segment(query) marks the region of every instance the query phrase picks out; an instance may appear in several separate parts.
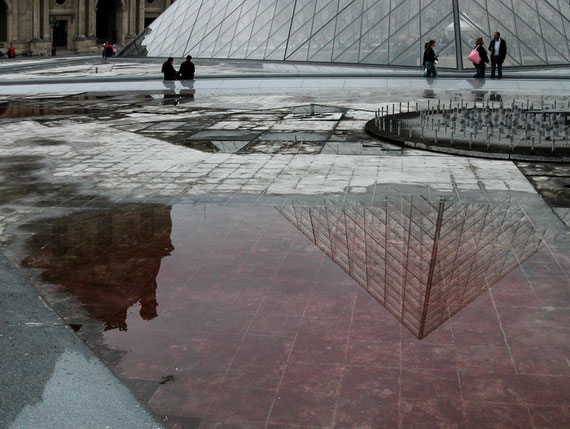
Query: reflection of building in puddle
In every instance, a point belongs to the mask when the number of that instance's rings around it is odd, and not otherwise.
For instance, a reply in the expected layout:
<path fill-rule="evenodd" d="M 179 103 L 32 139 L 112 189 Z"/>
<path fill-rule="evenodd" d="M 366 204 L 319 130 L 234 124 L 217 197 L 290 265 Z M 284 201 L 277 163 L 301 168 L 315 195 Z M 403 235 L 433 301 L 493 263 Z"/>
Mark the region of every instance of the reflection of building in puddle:
<path fill-rule="evenodd" d="M 22 101 L 9 101 L 11 102 L 0 103 L 0 119 L 9 118 L 19 118 L 41 116 L 62 114 L 67 112 L 60 110 L 53 106 L 49 106 L 37 103 Z M 76 109 L 73 113 L 75 114 L 80 113 L 84 113 L 86 109 Z"/>
<path fill-rule="evenodd" d="M 434 203 L 420 197 L 396 197 L 386 199 L 382 207 L 343 206 L 338 207 L 282 206 L 277 210 L 321 249 L 420 339 L 427 335 L 541 248 L 544 233 L 536 230 L 521 208 L 515 205 L 453 202 L 444 200 Z"/>
<path fill-rule="evenodd" d="M 85 212 L 39 224 L 39 233 L 33 236 L 29 243 L 29 255 L 22 263 L 26 267 L 43 269 L 43 278 L 50 282 L 59 284 L 80 302 L 93 318 L 104 323 L 106 330 L 116 328 L 126 330 L 127 309 L 140 302 L 140 315 L 143 320 L 150 320 L 157 317 L 156 280 L 162 258 L 170 254 L 173 249 L 170 238 L 172 225 L 169 206 L 155 205 L 127 206 L 101 211 Z"/>

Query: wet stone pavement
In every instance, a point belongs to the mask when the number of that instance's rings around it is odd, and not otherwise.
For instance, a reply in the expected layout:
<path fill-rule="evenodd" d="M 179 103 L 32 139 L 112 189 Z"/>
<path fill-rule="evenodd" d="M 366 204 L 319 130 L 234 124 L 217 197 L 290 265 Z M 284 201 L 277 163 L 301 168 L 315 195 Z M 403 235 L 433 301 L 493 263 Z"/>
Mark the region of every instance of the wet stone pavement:
<path fill-rule="evenodd" d="M 118 95 L 100 99 L 87 95 L 37 101 L 51 110 L 29 115 L 30 100 L 19 100 L 0 120 L 3 154 L 0 158 L 0 235 L 3 254 L 22 268 L 44 299 L 130 390 L 168 428 L 388 427 L 561 428 L 570 425 L 570 237 L 565 218 L 567 206 L 557 180 L 542 197 L 526 177 L 562 177 L 566 169 L 437 155 L 393 147 L 364 135 L 363 126 L 375 111 L 359 103 L 290 103 L 289 99 L 256 100 L 256 109 L 246 109 L 247 99 L 232 100 L 237 107 L 222 108 L 207 100 L 165 106 L 163 98 L 153 93 L 143 97 Z"/>
<path fill-rule="evenodd" d="M 401 149 L 388 143 L 382 143 L 365 133 L 364 124 L 375 116 L 373 112 L 311 103 L 306 105 L 257 110 L 232 110 L 217 108 L 206 109 L 192 106 L 193 96 L 185 97 L 178 95 L 174 99 L 168 94 L 155 94 L 144 96 L 135 96 L 130 95 L 70 95 L 65 97 L 47 98 L 30 97 L 0 102 L 0 123 L 9 123 L 22 118 L 29 118 L 45 124 L 64 118 L 79 122 L 98 121 L 104 122 L 117 129 L 207 152 L 238 153 L 248 154 L 255 153 L 310 154 L 326 153 L 331 154 L 371 154 L 401 153 Z M 178 110 L 173 114 L 173 103 Z"/>
<path fill-rule="evenodd" d="M 291 425 L 323 427 L 416 427 L 419 421 L 427 427 L 563 427 L 568 419 L 570 369 L 567 365 L 570 305 L 569 259 L 558 238 L 537 249 L 521 265 L 513 264 L 495 284 L 469 284 L 467 293 L 479 288 L 478 297 L 421 341 L 356 281 L 357 269 L 344 270 L 280 213 L 293 205 L 193 204 L 119 204 L 106 209 L 80 211 L 71 215 L 34 222 L 23 227 L 32 234 L 25 244 L 23 267 L 39 269 L 42 295 L 150 410 L 171 427 L 223 426 L 256 427 Z M 441 265 L 481 244 L 497 240 L 496 234 L 512 226 L 512 220 L 503 215 L 503 223 L 460 236 L 463 247 L 440 251 Z M 409 263 L 402 268 L 386 254 L 381 264 L 369 261 L 367 266 L 392 270 L 393 282 L 413 273 Z M 464 231 L 480 227 L 480 203 L 468 204 L 462 220 Z M 346 244 L 350 260 L 356 265 L 354 253 L 359 245 L 356 234 Z M 546 209 L 534 202 L 524 209 L 530 213 Z M 523 258 L 519 248 L 510 248 L 514 256 Z M 413 217 L 416 224 L 426 223 L 422 215 Z"/>

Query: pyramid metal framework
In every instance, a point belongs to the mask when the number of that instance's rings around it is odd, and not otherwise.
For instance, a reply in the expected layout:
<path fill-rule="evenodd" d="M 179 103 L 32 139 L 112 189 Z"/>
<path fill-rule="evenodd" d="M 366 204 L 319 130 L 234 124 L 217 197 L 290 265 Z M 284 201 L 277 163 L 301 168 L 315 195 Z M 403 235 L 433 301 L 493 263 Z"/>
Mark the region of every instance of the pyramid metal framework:
<path fill-rule="evenodd" d="M 499 31 L 508 44 L 508 55 L 504 66 L 570 65 L 570 2 L 566 0 L 177 0 L 122 52 L 126 56 L 183 57 L 188 54 L 201 58 L 267 60 L 401 66 L 417 66 L 421 64 L 424 44 L 429 38 L 437 41 L 436 51 L 440 59 L 439 66 L 460 69 L 473 67 L 466 58 L 478 37 L 484 37 L 487 44 L 494 32 Z"/>
<path fill-rule="evenodd" d="M 537 231 L 521 208 L 514 205 L 498 205 L 441 201 L 434 203 L 420 197 L 398 197 L 386 199 L 381 207 L 331 207 L 281 206 L 277 210 L 355 280 L 362 287 L 397 318 L 419 339 L 423 338 L 505 276 L 541 248 L 546 231 Z"/>

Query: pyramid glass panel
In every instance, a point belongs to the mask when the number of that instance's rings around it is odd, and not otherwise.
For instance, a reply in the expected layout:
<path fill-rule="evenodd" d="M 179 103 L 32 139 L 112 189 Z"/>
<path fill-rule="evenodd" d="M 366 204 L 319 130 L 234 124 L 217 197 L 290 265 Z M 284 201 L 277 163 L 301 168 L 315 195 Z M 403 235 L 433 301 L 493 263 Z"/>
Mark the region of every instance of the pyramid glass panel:
<path fill-rule="evenodd" d="M 250 38 L 259 4 L 256 0 L 247 0 L 243 5 L 241 10 L 239 19 L 236 27 L 235 34 L 230 44 L 229 53 L 228 58 L 244 58 L 247 50 L 248 42 Z M 226 58 L 225 56 L 214 56 L 214 58 Z"/>
<path fill-rule="evenodd" d="M 507 43 L 506 67 L 558 65 L 570 65 L 570 3 L 562 0 L 522 0 L 518 1 L 484 0 L 177 0 L 130 44 L 122 51 L 124 56 L 183 57 L 189 54 L 199 58 L 275 60 L 374 65 L 414 66 L 422 67 L 423 45 L 430 39 L 436 40 L 436 52 L 439 56 L 439 67 L 455 69 L 472 69 L 473 65 L 466 59 L 479 37 L 483 37 L 486 49 L 496 31 Z"/>

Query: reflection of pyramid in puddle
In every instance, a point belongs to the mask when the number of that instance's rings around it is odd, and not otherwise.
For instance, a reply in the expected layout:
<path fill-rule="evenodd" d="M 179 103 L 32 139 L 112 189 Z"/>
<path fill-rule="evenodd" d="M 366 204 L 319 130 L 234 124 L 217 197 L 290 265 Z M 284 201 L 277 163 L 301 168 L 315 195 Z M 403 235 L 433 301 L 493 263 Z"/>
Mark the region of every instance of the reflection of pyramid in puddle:
<path fill-rule="evenodd" d="M 541 248 L 543 233 L 536 230 L 522 210 L 517 205 L 450 202 L 445 200 L 436 203 L 430 202 L 421 197 L 395 197 L 386 199 L 382 207 L 345 206 L 335 207 L 283 206 L 277 210 L 320 248 L 370 294 L 401 321 L 418 338 L 423 338 Z"/>

